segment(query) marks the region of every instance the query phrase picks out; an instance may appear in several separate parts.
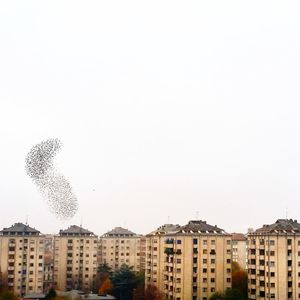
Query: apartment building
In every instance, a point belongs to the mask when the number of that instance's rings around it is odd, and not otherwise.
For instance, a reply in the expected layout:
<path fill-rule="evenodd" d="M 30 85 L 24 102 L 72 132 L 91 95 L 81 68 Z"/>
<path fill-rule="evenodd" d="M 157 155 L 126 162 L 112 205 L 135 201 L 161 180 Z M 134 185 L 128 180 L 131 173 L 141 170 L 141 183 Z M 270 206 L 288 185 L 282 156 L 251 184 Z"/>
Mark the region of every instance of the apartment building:
<path fill-rule="evenodd" d="M 43 293 L 43 279 L 44 257 L 44 236 L 37 230 L 23 223 L 16 223 L 8 228 L 4 228 L 0 233 L 0 270 L 4 279 L 7 283 L 8 287 L 18 296 L 24 296 L 25 294 L 38 293 Z"/>
<path fill-rule="evenodd" d="M 44 283 L 43 288 L 45 292 L 49 291 L 49 289 L 53 287 L 54 283 L 54 235 L 45 235 L 45 243 L 44 262 Z"/>
<path fill-rule="evenodd" d="M 145 257 L 146 239 L 142 236 L 135 233 L 127 229 L 120 227 L 115 227 L 115 228 L 102 235 L 99 240 L 99 261 L 101 264 L 106 263 L 111 267 L 113 271 L 117 270 L 121 265 L 125 264 L 133 267 L 133 270 L 137 272 L 141 271 L 145 269 Z"/>
<path fill-rule="evenodd" d="M 216 226 L 209 225 L 204 221 L 197 221 L 190 221 L 186 226 L 170 225 L 166 225 L 147 235 L 146 270 L 146 283 L 155 284 L 164 294 L 167 299 L 181 300 L 188 299 L 208 300 L 213 293 L 218 292 L 222 292 L 231 287 L 231 235 Z"/>
<path fill-rule="evenodd" d="M 274 224 L 266 225 L 248 234 L 248 295 L 249 299 L 269 299 L 284 300 L 282 299 L 293 300 L 300 299 L 300 225 L 296 220 L 288 219 L 279 219 Z"/>
<path fill-rule="evenodd" d="M 71 225 L 67 230 L 60 230 L 59 235 L 54 237 L 54 283 L 57 289 L 61 291 L 65 291 L 75 289 L 85 291 L 90 291 L 97 272 L 97 248 L 98 238 L 90 231 L 81 227 L 82 226 Z"/>
<path fill-rule="evenodd" d="M 232 236 L 232 261 L 238 263 L 241 268 L 246 269 L 247 267 L 247 239 L 245 235 L 241 233 L 233 233 Z"/>
<path fill-rule="evenodd" d="M 146 265 L 145 278 L 146 284 L 153 284 L 157 286 L 160 291 L 162 291 L 164 287 L 164 276 L 163 271 L 165 268 L 165 259 L 166 261 L 164 250 L 165 252 L 165 245 L 166 235 L 176 234 L 180 227 L 180 225 L 166 224 L 161 226 L 156 230 L 152 232 L 146 236 Z"/>

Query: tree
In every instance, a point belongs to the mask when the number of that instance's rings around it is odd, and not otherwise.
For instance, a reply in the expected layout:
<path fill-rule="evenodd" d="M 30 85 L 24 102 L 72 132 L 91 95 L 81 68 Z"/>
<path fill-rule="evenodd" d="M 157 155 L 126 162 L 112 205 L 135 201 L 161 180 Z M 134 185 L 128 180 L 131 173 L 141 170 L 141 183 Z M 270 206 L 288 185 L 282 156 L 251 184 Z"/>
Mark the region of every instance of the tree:
<path fill-rule="evenodd" d="M 51 288 L 47 294 L 45 298 L 47 300 L 53 300 L 55 299 L 57 295 L 55 290 L 53 289 L 55 288 Z"/>
<path fill-rule="evenodd" d="M 14 294 L 13 292 L 8 290 L 3 290 L 5 291 L 0 292 L 0 300 L 16 300 L 18 299 Z"/>
<path fill-rule="evenodd" d="M 163 299 L 163 295 L 159 289 L 154 285 L 149 284 L 146 289 L 145 292 L 145 300 L 161 300 Z"/>
<path fill-rule="evenodd" d="M 6 277 L 0 270 L 0 300 L 17 300 L 17 298 L 12 291 L 10 291 L 7 284 Z"/>
<path fill-rule="evenodd" d="M 105 295 L 111 292 L 112 288 L 113 288 L 112 283 L 110 279 L 111 278 L 106 278 L 100 287 L 99 292 L 100 295 Z"/>
<path fill-rule="evenodd" d="M 138 276 L 137 276 L 133 270 L 133 267 L 130 267 L 126 265 L 122 265 L 119 270 L 114 273 L 112 278 L 113 288 L 112 292 L 114 296 L 121 300 L 133 300 L 134 290 L 137 288 L 139 280 Z"/>
<path fill-rule="evenodd" d="M 96 294 L 98 292 L 103 284 L 108 278 L 111 279 L 113 274 L 113 273 L 110 267 L 107 263 L 102 263 L 104 264 L 100 264 L 97 271 L 97 275 L 93 282 L 93 290 Z"/>
<path fill-rule="evenodd" d="M 247 299 L 248 281 L 248 275 L 246 271 L 240 267 L 240 266 L 237 262 L 233 262 L 232 267 L 232 289 L 235 290 L 239 291 L 240 295 L 241 295 L 242 299 Z"/>
<path fill-rule="evenodd" d="M 227 292 L 223 293 L 217 293 L 213 294 L 210 300 L 244 300 L 248 299 L 247 295 L 247 291 L 248 287 L 247 288 L 248 281 L 247 276 L 247 272 L 243 269 L 240 266 L 237 262 L 233 262 L 232 265 L 232 288 L 225 291 Z"/>
<path fill-rule="evenodd" d="M 222 294 L 218 292 L 216 293 L 214 293 L 210 298 L 210 300 L 224 300 L 225 298 L 224 299 L 224 294 Z"/>

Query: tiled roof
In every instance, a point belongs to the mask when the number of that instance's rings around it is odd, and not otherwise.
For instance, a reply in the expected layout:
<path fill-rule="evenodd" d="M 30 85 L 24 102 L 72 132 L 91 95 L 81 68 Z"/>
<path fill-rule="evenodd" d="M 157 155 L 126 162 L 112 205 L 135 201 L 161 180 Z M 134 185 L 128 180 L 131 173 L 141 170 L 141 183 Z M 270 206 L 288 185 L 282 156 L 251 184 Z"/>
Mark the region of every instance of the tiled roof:
<path fill-rule="evenodd" d="M 1 230 L 0 233 L 2 235 L 37 235 L 41 232 L 31 227 L 26 224 L 20 223 L 15 223 L 15 224 L 8 228 L 3 228 L 2 232 Z"/>
<path fill-rule="evenodd" d="M 189 234 L 187 233 L 196 234 L 194 233 L 203 234 L 225 234 L 224 230 L 220 228 L 215 225 L 215 226 L 207 224 L 206 221 L 198 220 L 190 220 L 187 225 L 181 226 L 178 232 L 179 233 L 184 233 Z"/>
<path fill-rule="evenodd" d="M 177 225 L 171 224 L 165 224 L 161 226 L 154 231 L 147 235 L 163 235 L 169 233 L 176 233 L 180 227 L 180 225 L 176 224 Z"/>
<path fill-rule="evenodd" d="M 260 228 L 255 231 L 251 234 L 279 234 L 277 233 L 283 234 L 290 233 L 294 234 L 296 233 L 300 233 L 300 224 L 296 221 L 298 220 L 286 219 L 278 219 L 275 223 L 268 225 L 264 225 Z"/>
<path fill-rule="evenodd" d="M 231 236 L 232 236 L 232 240 L 235 241 L 245 241 L 247 240 L 246 236 L 242 233 L 232 233 Z"/>
<path fill-rule="evenodd" d="M 70 227 L 65 230 L 61 230 L 59 231 L 59 235 L 68 236 L 92 236 L 94 235 L 93 232 L 90 231 L 81 227 L 82 226 L 72 225 Z"/>
<path fill-rule="evenodd" d="M 115 228 L 110 231 L 109 231 L 102 236 L 108 237 L 111 236 L 111 237 L 124 236 L 137 236 L 137 234 L 127 229 L 120 227 L 115 227 Z"/>
<path fill-rule="evenodd" d="M 171 235 L 194 234 L 226 234 L 226 232 L 222 229 L 216 226 L 217 225 L 214 226 L 207 224 L 206 221 L 198 220 L 192 220 L 188 222 L 188 224 L 183 226 L 170 224 L 166 224 L 160 227 L 156 230 L 147 235 L 149 236 L 152 235 Z"/>

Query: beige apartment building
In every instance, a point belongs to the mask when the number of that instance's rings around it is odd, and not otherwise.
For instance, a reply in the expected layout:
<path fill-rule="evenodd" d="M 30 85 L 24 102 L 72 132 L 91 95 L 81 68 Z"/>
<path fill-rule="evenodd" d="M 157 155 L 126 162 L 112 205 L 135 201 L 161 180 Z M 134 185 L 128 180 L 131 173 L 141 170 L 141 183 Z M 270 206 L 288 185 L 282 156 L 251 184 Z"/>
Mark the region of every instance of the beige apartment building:
<path fill-rule="evenodd" d="M 133 267 L 133 270 L 137 272 L 145 270 L 145 261 L 146 241 L 145 237 L 137 234 L 127 229 L 121 227 L 117 227 L 102 235 L 99 240 L 99 260 L 100 264 L 106 263 L 111 267 L 113 271 L 114 271 L 121 267 L 121 265 L 125 264 Z"/>
<path fill-rule="evenodd" d="M 300 224 L 295 220 L 289 219 L 279 219 L 273 224 L 265 225 L 253 232 L 248 234 L 248 299 L 260 299 L 293 300 L 300 299 Z"/>
<path fill-rule="evenodd" d="M 238 263 L 241 268 L 246 269 L 247 267 L 247 239 L 245 235 L 241 233 L 233 233 L 232 236 L 232 261 Z"/>
<path fill-rule="evenodd" d="M 176 234 L 180 227 L 180 225 L 166 224 L 161 226 L 156 230 L 152 232 L 146 236 L 146 265 L 145 278 L 146 284 L 153 284 L 158 287 L 159 291 L 163 291 L 164 285 L 164 276 L 163 272 L 165 268 L 166 260 L 164 252 L 165 250 L 165 245 L 166 235 Z"/>
<path fill-rule="evenodd" d="M 48 292 L 54 285 L 54 235 L 48 235 L 50 234 L 46 235 L 45 236 L 45 242 L 44 263 L 44 284 L 43 286 L 44 292 Z"/>
<path fill-rule="evenodd" d="M 162 291 L 166 299 L 179 300 L 208 300 L 213 293 L 218 292 L 222 292 L 231 287 L 231 235 L 216 226 L 209 225 L 204 221 L 190 221 L 186 226 L 172 225 L 164 225 L 157 230 L 147 235 L 146 268 L 146 284 L 154 284 Z"/>
<path fill-rule="evenodd" d="M 26 294 L 39 293 L 43 293 L 43 278 L 44 256 L 44 236 L 37 230 L 28 226 L 27 224 L 17 223 L 8 228 L 4 228 L 0 233 L 0 272 L 2 273 L 2 277 L 6 280 L 9 288 L 18 296 L 23 296 Z"/>
<path fill-rule="evenodd" d="M 94 278 L 95 279 L 97 271 L 97 248 L 98 238 L 90 231 L 76 225 L 72 225 L 67 230 L 60 230 L 59 235 L 54 237 L 54 283 L 57 289 L 61 291 L 65 291 L 75 289 L 85 291 L 90 291 L 92 288 Z"/>

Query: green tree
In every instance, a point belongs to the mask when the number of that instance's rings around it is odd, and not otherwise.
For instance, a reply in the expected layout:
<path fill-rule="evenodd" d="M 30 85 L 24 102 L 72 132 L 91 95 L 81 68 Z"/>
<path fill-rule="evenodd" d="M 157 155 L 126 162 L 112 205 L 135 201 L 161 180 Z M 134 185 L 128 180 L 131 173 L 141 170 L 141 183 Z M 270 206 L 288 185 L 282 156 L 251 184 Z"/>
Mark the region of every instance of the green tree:
<path fill-rule="evenodd" d="M 112 277 L 113 287 L 112 292 L 114 296 L 121 300 L 132 300 L 133 298 L 134 292 L 135 290 L 138 286 L 140 280 L 137 274 L 133 271 L 133 267 L 131 267 L 127 265 L 122 265 L 119 270 L 118 270 L 114 273 Z"/>
<path fill-rule="evenodd" d="M 55 299 L 57 295 L 55 289 L 53 288 L 51 288 L 47 294 L 45 298 L 47 300 L 53 300 Z"/>
<path fill-rule="evenodd" d="M 224 300 L 225 295 L 218 292 L 216 293 L 214 293 L 210 298 L 210 300 Z"/>

